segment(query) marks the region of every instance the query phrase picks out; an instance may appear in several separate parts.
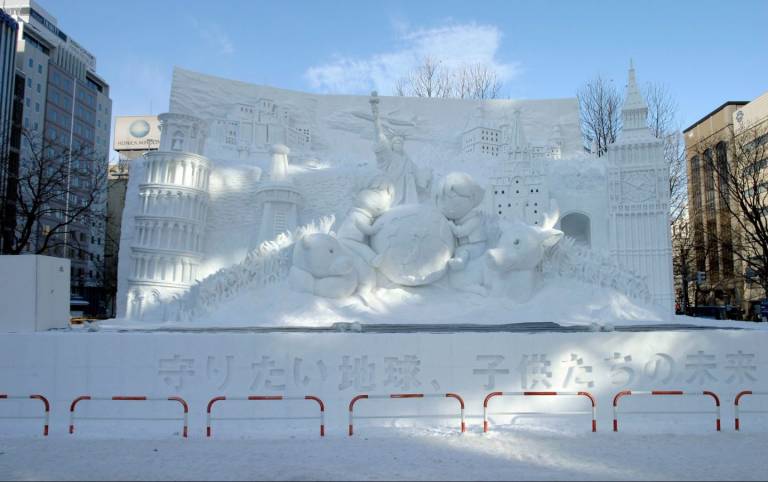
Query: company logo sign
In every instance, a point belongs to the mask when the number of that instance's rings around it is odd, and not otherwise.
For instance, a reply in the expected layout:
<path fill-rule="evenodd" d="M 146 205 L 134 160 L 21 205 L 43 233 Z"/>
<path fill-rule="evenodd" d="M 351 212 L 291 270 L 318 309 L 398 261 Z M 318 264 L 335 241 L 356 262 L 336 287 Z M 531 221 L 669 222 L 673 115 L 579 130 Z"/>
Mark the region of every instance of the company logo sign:
<path fill-rule="evenodd" d="M 160 132 L 158 119 L 154 116 L 130 116 L 126 117 L 117 117 L 115 127 L 114 149 L 119 151 L 122 150 L 153 150 L 158 148 L 160 143 Z"/>

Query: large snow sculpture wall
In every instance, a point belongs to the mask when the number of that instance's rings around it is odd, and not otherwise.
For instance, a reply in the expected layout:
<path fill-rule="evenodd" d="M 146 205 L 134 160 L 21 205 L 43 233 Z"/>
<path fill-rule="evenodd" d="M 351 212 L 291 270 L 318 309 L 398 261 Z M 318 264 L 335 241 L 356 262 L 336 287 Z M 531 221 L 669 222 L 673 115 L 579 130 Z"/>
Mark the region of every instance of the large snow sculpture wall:
<path fill-rule="evenodd" d="M 317 95 L 243 83 L 175 69 L 168 114 L 164 115 L 160 150 L 133 165 L 126 195 L 118 273 L 118 317 L 151 320 L 176 319 L 172 312 L 184 303 L 173 301 L 177 295 L 203 293 L 224 278 L 239 280 L 234 274 L 262 242 L 275 242 L 277 234 L 326 215 L 344 220 L 355 204 L 355 194 L 381 172 L 376 151 L 376 128 L 367 96 Z M 610 255 L 610 269 L 550 267 L 550 274 L 559 276 L 576 270 L 579 280 L 613 287 L 633 285 L 626 290 L 643 296 L 651 286 L 653 301 L 671 309 L 672 287 L 666 187 L 668 179 L 661 143 L 645 129 L 646 111 L 631 70 L 622 137 L 601 158 L 583 152 L 577 99 L 523 100 L 448 100 L 393 97 L 381 98 L 380 123 L 385 135 L 405 140 L 404 148 L 420 172 L 431 172 L 433 182 L 453 171 L 466 172 L 487 191 L 478 210 L 500 221 L 519 221 L 541 227 L 550 201 L 557 201 L 563 221 L 558 227 L 581 244 L 570 258 L 578 258 L 579 250 Z M 194 284 L 209 276 L 211 283 Z M 436 194 L 434 182 L 427 191 Z"/>
<path fill-rule="evenodd" d="M 205 123 L 193 116 L 177 114 L 164 114 L 160 116 L 162 134 L 160 150 L 144 155 L 144 177 L 139 187 L 140 207 L 134 218 L 134 235 L 131 250 L 131 273 L 128 284 L 127 316 L 141 320 L 146 311 L 175 295 L 185 292 L 197 278 L 198 267 L 202 258 L 202 249 L 208 205 L 209 160 L 201 155 L 205 140 Z"/>

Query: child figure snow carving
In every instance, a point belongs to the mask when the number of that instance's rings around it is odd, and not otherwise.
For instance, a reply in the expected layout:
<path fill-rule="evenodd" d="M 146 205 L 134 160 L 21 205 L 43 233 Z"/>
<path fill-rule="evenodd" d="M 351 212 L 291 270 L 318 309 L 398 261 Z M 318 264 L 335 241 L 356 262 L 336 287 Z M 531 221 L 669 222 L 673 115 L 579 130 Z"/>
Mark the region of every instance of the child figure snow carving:
<path fill-rule="evenodd" d="M 388 183 L 383 183 L 376 187 L 371 187 L 361 190 L 357 195 L 357 206 L 351 209 L 339 228 L 337 235 L 344 247 L 361 258 L 369 265 L 375 268 L 381 263 L 381 256 L 371 249 L 367 241 L 368 237 L 373 235 L 379 230 L 374 225 L 375 220 L 391 207 L 394 197 L 394 187 Z"/>
<path fill-rule="evenodd" d="M 449 221 L 451 229 L 457 241 L 457 246 L 453 258 L 447 262 L 452 271 L 461 271 L 466 267 L 470 260 L 480 258 L 484 253 L 487 246 L 487 234 L 483 214 L 475 208 L 480 205 L 484 196 L 484 189 L 467 174 L 459 172 L 452 172 L 445 176 L 438 189 L 438 205 L 441 211 Z"/>

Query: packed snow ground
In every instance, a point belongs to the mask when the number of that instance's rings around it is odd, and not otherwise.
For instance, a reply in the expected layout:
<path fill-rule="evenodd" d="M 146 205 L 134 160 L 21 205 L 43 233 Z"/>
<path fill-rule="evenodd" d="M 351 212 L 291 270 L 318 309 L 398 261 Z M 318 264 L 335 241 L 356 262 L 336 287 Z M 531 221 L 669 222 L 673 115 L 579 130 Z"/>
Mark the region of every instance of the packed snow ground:
<path fill-rule="evenodd" d="M 494 426 L 488 434 L 479 433 L 478 427 L 461 436 L 455 428 L 438 429 L 390 428 L 367 429 L 351 438 L 337 432 L 321 439 L 315 435 L 237 439 L 110 439 L 60 435 L 48 438 L 0 438 L 0 480 L 283 480 L 572 480 L 757 480 L 765 478 L 764 448 L 768 445 L 768 432 L 764 429 L 717 433 L 709 424 L 698 429 L 652 424 L 630 427 L 619 433 L 604 431 L 590 433 L 582 427 Z"/>

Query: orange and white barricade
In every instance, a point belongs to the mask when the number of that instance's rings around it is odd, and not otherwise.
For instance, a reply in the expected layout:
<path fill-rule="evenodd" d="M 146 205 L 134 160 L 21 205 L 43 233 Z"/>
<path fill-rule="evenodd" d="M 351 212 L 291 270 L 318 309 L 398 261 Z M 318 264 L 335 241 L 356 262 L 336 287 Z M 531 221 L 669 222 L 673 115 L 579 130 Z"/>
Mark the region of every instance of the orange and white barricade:
<path fill-rule="evenodd" d="M 188 435 L 188 421 L 189 407 L 186 401 L 182 398 L 177 396 L 173 396 L 165 398 L 155 398 L 143 396 L 124 396 L 102 397 L 94 397 L 85 395 L 75 398 L 70 405 L 70 416 L 69 433 L 73 435 L 75 427 L 75 419 L 86 420 L 141 420 L 164 421 L 183 421 L 183 428 L 182 435 L 185 439 Z M 183 412 L 183 417 L 102 417 L 80 416 L 76 417 L 75 412 L 76 406 L 82 401 L 172 401 L 177 402 L 182 406 Z"/>
<path fill-rule="evenodd" d="M 402 393 L 398 394 L 360 394 L 353 397 L 349 404 L 349 419 L 348 432 L 349 436 L 353 436 L 354 419 L 367 419 L 400 418 L 449 418 L 442 415 L 415 415 L 393 416 L 354 416 L 354 406 L 357 401 L 364 399 L 393 399 L 454 398 L 459 402 L 460 408 L 460 429 L 462 433 L 466 431 L 465 419 L 464 415 L 465 407 L 464 401 L 462 397 L 455 393 L 434 394 L 414 393 Z"/>
<path fill-rule="evenodd" d="M 656 411 L 622 411 L 622 413 L 629 414 L 716 414 L 716 430 L 721 431 L 721 410 L 719 397 L 713 391 L 695 391 L 689 392 L 678 390 L 631 391 L 630 389 L 616 393 L 613 399 L 613 431 L 618 432 L 618 405 L 621 398 L 627 396 L 681 396 L 685 397 L 698 396 L 708 396 L 713 398 L 717 409 L 713 411 L 674 411 L 670 412 Z"/>
<path fill-rule="evenodd" d="M 759 395 L 763 396 L 768 395 L 768 392 L 756 392 L 749 390 L 745 390 L 738 393 L 735 398 L 734 402 L 735 426 L 735 430 L 738 431 L 740 430 L 740 414 L 747 413 L 768 413 L 768 410 L 745 410 L 741 409 L 739 404 L 742 397 L 750 395 Z"/>
<path fill-rule="evenodd" d="M 46 397 L 38 394 L 28 395 L 18 395 L 0 394 L 0 400 L 29 400 L 29 399 L 42 401 L 44 410 L 43 415 L 37 416 L 0 416 L 0 419 L 20 419 L 43 420 L 43 435 L 47 436 L 49 432 L 50 410 L 50 404 Z"/>
<path fill-rule="evenodd" d="M 275 395 L 263 396 L 251 395 L 253 396 L 241 397 L 219 396 L 213 398 L 208 402 L 206 420 L 206 436 L 211 438 L 212 432 L 211 424 L 213 420 L 290 420 L 319 419 L 320 423 L 320 435 L 322 438 L 325 434 L 325 406 L 323 401 L 318 397 L 312 395 L 300 396 L 289 396 Z M 319 406 L 319 416 L 301 416 L 279 417 L 275 416 L 269 417 L 213 417 L 212 410 L 215 403 L 225 401 L 288 401 L 290 400 L 309 400 L 317 402 Z"/>
<path fill-rule="evenodd" d="M 506 396 L 556 396 L 582 396 L 588 398 L 591 404 L 591 411 L 570 411 L 534 412 L 505 412 L 502 414 L 513 415 L 547 415 L 551 414 L 568 415 L 580 415 L 591 414 L 592 418 L 591 424 L 592 432 L 596 432 L 597 428 L 596 415 L 596 399 L 591 393 L 583 391 L 575 392 L 551 391 L 535 391 L 503 392 L 499 391 L 490 393 L 484 398 L 483 409 L 483 433 L 488 432 L 488 405 L 490 400 L 495 397 Z"/>

